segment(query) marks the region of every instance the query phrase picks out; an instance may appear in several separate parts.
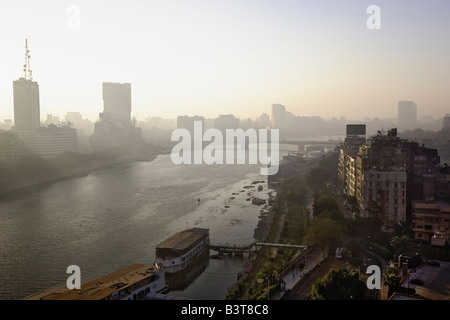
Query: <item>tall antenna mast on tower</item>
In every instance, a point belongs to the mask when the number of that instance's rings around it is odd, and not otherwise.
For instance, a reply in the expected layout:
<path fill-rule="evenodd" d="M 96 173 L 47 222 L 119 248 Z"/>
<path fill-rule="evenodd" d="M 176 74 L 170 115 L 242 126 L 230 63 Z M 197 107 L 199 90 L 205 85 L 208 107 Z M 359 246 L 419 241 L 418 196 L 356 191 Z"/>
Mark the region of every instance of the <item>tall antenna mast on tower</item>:
<path fill-rule="evenodd" d="M 26 81 L 27 80 L 32 80 L 32 73 L 30 65 L 30 51 L 29 51 L 27 39 L 25 41 L 25 46 L 26 50 L 25 55 L 25 62 L 23 71 L 24 71 Z"/>

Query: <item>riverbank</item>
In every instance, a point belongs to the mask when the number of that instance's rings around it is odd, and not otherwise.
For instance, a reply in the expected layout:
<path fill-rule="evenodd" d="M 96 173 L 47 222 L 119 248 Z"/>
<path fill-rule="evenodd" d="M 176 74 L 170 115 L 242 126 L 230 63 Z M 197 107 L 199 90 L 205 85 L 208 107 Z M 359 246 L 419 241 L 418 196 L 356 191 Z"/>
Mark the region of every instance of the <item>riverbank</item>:
<path fill-rule="evenodd" d="M 88 154 L 84 155 L 78 154 L 66 154 L 67 157 L 79 158 L 88 159 L 78 162 L 76 159 L 72 165 L 74 167 L 64 166 L 64 162 L 59 163 L 58 160 L 53 159 L 49 160 L 43 159 L 38 160 L 46 164 L 46 168 L 50 168 L 47 175 L 39 176 L 20 174 L 13 175 L 3 182 L 0 189 L 0 198 L 14 195 L 18 193 L 42 189 L 57 182 L 86 176 L 94 172 L 110 168 L 117 165 L 121 165 L 134 162 L 149 162 L 154 160 L 158 155 L 169 154 L 171 149 L 165 148 L 159 148 L 153 151 L 147 148 L 142 152 L 131 155 L 95 154 Z"/>
<path fill-rule="evenodd" d="M 291 177 L 272 187 L 276 196 L 272 200 L 270 209 L 260 227 L 267 230 L 260 241 L 269 243 L 294 244 L 301 245 L 308 228 L 309 213 L 308 206 L 311 201 L 311 195 L 307 186 L 307 175 L 297 177 Z M 293 248 L 276 248 L 262 247 L 251 258 L 247 267 L 240 276 L 240 281 L 236 282 L 230 289 L 226 299 L 231 300 L 247 299 L 252 300 L 266 299 L 270 296 L 279 291 L 281 275 L 292 269 L 302 270 L 304 266 L 300 257 L 305 253 Z"/>
<path fill-rule="evenodd" d="M 257 241 L 262 241 L 266 238 L 270 231 L 272 224 L 274 215 L 273 210 L 271 210 L 272 206 L 275 202 L 275 197 L 276 193 L 273 189 L 272 191 L 268 192 L 268 198 L 267 203 L 260 211 L 259 219 L 258 224 L 254 232 L 254 239 Z"/>

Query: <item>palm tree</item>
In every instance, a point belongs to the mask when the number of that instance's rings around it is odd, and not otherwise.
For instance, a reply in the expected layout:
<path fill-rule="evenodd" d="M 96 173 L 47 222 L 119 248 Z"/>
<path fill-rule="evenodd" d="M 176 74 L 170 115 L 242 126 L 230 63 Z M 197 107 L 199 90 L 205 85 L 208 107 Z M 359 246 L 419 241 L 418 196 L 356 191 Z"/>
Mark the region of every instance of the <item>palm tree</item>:
<path fill-rule="evenodd" d="M 388 296 L 390 297 L 393 293 L 401 291 L 401 287 L 400 278 L 397 274 L 397 270 L 393 267 L 389 267 L 385 269 L 384 273 L 384 277 L 383 284 L 387 286 L 388 286 Z"/>

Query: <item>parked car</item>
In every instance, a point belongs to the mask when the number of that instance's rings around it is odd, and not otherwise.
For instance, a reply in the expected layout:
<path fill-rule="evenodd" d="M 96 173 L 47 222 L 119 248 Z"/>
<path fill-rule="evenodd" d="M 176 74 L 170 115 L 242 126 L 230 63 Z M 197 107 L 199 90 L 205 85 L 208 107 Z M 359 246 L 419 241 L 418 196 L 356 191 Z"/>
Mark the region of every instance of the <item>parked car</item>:
<path fill-rule="evenodd" d="M 431 261 L 427 261 L 427 262 L 426 264 L 430 266 L 439 267 L 440 267 L 440 263 L 436 261 L 432 260 Z"/>

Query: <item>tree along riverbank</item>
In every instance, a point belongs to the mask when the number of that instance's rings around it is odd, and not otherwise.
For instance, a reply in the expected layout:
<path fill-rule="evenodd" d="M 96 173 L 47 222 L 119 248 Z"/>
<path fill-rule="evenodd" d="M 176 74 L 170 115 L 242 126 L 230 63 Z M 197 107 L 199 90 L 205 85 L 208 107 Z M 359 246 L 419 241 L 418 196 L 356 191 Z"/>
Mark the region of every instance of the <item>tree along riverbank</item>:
<path fill-rule="evenodd" d="M 306 204 L 308 199 L 308 194 L 306 186 L 306 180 L 302 177 L 296 177 L 283 181 L 276 190 L 277 194 L 268 214 L 265 217 L 264 226 L 270 225 L 270 229 L 265 233 L 264 242 L 288 243 L 301 244 L 308 224 L 308 212 L 306 208 Z M 299 250 L 292 249 L 260 248 L 256 255 L 251 258 L 251 266 L 241 274 L 240 279 L 229 291 L 225 299 L 231 300 L 240 299 L 258 300 L 267 297 L 267 289 L 270 295 L 278 289 L 278 277 L 286 267 L 288 267 Z M 302 269 L 301 264 L 295 267 Z"/>

